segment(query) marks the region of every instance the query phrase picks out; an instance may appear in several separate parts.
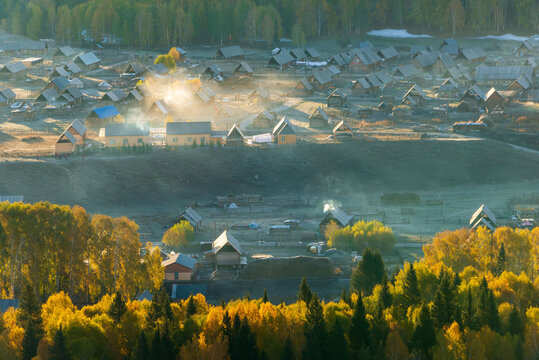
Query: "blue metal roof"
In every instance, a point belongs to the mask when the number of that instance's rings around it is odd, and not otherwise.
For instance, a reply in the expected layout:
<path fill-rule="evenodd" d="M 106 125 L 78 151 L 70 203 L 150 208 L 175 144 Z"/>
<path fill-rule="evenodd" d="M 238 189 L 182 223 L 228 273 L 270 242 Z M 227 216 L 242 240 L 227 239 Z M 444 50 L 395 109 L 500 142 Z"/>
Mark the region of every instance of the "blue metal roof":
<path fill-rule="evenodd" d="M 171 298 L 174 299 L 184 299 L 182 300 L 188 299 L 191 294 L 195 295 L 199 293 L 205 296 L 207 295 L 207 284 L 172 284 L 172 291 Z"/>
<path fill-rule="evenodd" d="M 113 105 L 109 105 L 109 106 L 102 107 L 97 109 L 94 109 L 93 112 L 101 119 L 112 117 L 116 116 L 120 114 L 117 108 Z"/>

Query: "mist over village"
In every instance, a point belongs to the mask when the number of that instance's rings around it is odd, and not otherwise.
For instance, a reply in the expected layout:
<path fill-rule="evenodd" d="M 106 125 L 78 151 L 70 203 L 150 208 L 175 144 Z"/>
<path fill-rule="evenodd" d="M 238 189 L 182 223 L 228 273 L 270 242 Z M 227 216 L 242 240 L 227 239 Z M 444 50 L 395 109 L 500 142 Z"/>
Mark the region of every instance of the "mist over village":
<path fill-rule="evenodd" d="M 539 158 L 539 1 L 529 0 L 0 0 L 0 360 L 539 360 Z"/>

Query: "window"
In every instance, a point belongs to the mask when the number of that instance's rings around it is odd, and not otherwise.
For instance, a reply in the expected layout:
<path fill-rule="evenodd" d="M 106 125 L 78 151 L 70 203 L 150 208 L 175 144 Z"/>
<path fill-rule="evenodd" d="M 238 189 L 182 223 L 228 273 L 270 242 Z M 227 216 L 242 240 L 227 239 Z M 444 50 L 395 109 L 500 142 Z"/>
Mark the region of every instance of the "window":
<path fill-rule="evenodd" d="M 143 139 L 142 138 L 138 138 L 137 141 L 138 144 L 143 144 Z"/>
<path fill-rule="evenodd" d="M 129 145 L 129 140 L 127 139 L 123 139 L 123 145 Z"/>
<path fill-rule="evenodd" d="M 178 142 L 178 138 L 173 138 L 173 143 L 177 143 Z"/>
<path fill-rule="evenodd" d="M 174 280 L 178 280 L 179 278 L 179 274 L 180 273 L 176 272 L 174 274 Z"/>
<path fill-rule="evenodd" d="M 110 142 L 111 146 L 112 145 L 116 144 L 116 140 L 115 139 L 111 139 Z"/>
<path fill-rule="evenodd" d="M 191 137 L 187 137 L 187 142 L 189 142 L 187 143 L 192 142 L 192 138 Z"/>
<path fill-rule="evenodd" d="M 282 136 L 281 139 L 282 142 L 286 142 L 286 137 L 284 136 Z"/>
<path fill-rule="evenodd" d="M 201 137 L 200 139 L 200 143 L 203 144 L 205 143 L 205 137 Z"/>

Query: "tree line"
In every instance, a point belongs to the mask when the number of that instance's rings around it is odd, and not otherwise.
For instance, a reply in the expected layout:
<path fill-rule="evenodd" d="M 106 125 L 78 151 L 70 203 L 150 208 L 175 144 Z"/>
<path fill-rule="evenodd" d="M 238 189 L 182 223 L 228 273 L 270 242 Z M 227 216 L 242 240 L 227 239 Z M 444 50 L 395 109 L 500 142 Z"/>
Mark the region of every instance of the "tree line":
<path fill-rule="evenodd" d="M 498 33 L 510 28 L 526 32 L 538 32 L 539 4 L 533 0 L 409 0 L 344 0 L 340 1 L 320 0 L 173 0 L 0 0 L 0 27 L 5 30 L 35 38 L 55 38 L 61 43 L 80 43 L 84 41 L 109 42 L 129 47 L 146 48 L 167 48 L 173 45 L 183 45 L 192 43 L 237 44 L 269 43 L 283 36 L 291 37 L 297 42 L 301 42 L 306 38 L 318 38 L 326 36 L 358 36 L 373 28 L 390 27 L 411 27 L 438 33 L 463 31 L 467 33 Z"/>

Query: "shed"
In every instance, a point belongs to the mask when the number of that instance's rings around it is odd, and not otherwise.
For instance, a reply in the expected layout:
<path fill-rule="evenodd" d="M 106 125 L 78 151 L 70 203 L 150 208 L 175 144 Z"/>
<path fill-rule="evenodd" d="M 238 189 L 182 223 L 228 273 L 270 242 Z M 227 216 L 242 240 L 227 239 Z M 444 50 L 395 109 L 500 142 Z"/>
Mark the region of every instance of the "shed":
<path fill-rule="evenodd" d="M 247 76 L 252 77 L 254 72 L 250 65 L 246 62 L 242 61 L 235 69 L 233 73 L 234 76 Z"/>
<path fill-rule="evenodd" d="M 270 128 L 274 126 L 276 121 L 276 115 L 272 113 L 267 110 L 264 110 L 258 114 L 253 121 L 253 124 L 252 124 L 254 128 Z"/>
<path fill-rule="evenodd" d="M 191 207 L 189 207 L 183 211 L 179 216 L 176 222 L 178 223 L 182 221 L 186 221 L 189 222 L 195 231 L 199 231 L 202 230 L 202 220 L 203 220 L 202 216 Z"/>
<path fill-rule="evenodd" d="M 73 63 L 77 64 L 81 69 L 83 69 L 87 71 L 93 70 L 99 68 L 101 61 L 95 54 L 94 52 L 88 52 L 77 56 Z"/>
<path fill-rule="evenodd" d="M 303 77 L 298 82 L 295 87 L 295 90 L 303 92 L 306 94 L 308 94 L 312 92 L 313 90 L 313 86 L 309 82 L 307 78 Z"/>
<path fill-rule="evenodd" d="M 343 120 L 342 120 L 334 127 L 332 132 L 334 141 L 335 140 L 341 140 L 350 138 L 354 136 L 354 132 L 352 128 Z"/>
<path fill-rule="evenodd" d="M 326 97 L 327 105 L 329 107 L 343 107 L 347 102 L 347 97 L 341 89 L 338 88 L 334 90 Z"/>
<path fill-rule="evenodd" d="M 161 265 L 164 269 L 164 281 L 191 281 L 195 270 L 197 266 L 197 260 L 190 256 L 180 253 L 172 255 L 167 259 L 161 262 Z"/>
<path fill-rule="evenodd" d="M 317 107 L 310 115 L 308 119 L 309 121 L 309 127 L 314 128 L 316 128 L 327 127 L 329 123 L 329 118 L 325 111 L 320 107 Z"/>

